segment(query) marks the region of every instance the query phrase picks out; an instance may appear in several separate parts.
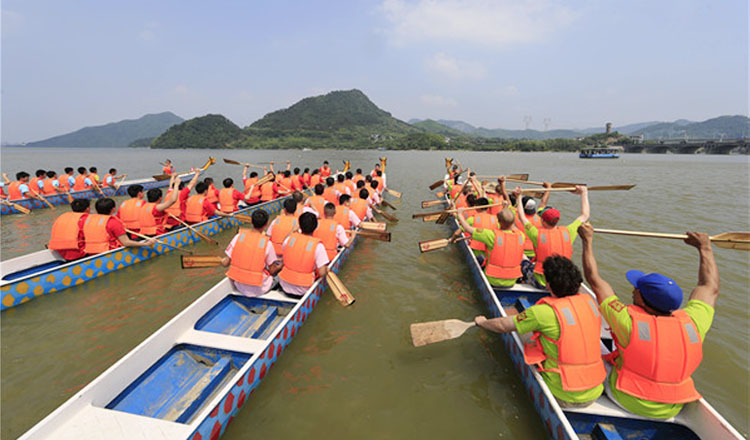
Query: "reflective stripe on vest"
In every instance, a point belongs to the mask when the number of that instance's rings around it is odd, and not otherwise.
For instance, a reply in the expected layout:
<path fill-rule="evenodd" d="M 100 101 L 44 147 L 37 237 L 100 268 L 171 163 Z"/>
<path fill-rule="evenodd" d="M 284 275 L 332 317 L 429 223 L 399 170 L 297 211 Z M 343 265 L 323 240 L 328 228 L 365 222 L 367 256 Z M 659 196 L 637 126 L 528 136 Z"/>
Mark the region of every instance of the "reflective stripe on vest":
<path fill-rule="evenodd" d="M 521 262 L 523 258 L 523 253 L 522 244 L 525 236 L 519 231 L 512 230 L 508 231 L 495 231 L 495 241 L 493 248 L 488 257 L 487 264 L 485 271 L 486 275 L 494 278 L 505 279 L 516 279 L 522 276 L 521 269 Z"/>
<path fill-rule="evenodd" d="M 235 188 L 225 188 L 220 190 L 218 199 L 221 211 L 227 213 L 233 213 L 236 209 L 236 202 L 233 195 L 234 195 Z"/>
<path fill-rule="evenodd" d="M 616 388 L 621 391 L 634 397 L 650 401 L 673 404 L 687 403 L 702 398 L 695 387 L 691 376 L 702 360 L 702 342 L 696 326 L 685 310 L 677 310 L 670 316 L 657 316 L 649 314 L 639 306 L 629 305 L 628 312 L 633 320 L 629 344 L 624 349 L 615 338 L 619 355 L 623 358 L 622 367 L 618 372 Z"/>
<path fill-rule="evenodd" d="M 542 337 L 553 343 L 558 348 L 557 368 L 546 369 L 540 367 L 540 371 L 547 371 L 559 373 L 561 378 L 563 391 L 582 391 L 591 389 L 603 383 L 606 377 L 606 371 L 601 357 L 600 338 L 601 316 L 591 296 L 586 294 L 580 293 L 561 298 L 545 297 L 539 300 L 536 304 L 547 304 L 553 308 L 560 328 L 560 337 L 557 341 L 550 339 L 538 332 L 534 332 L 533 342 L 525 346 L 524 355 L 527 364 L 540 364 L 549 357 L 544 353 L 540 338 Z"/>
<path fill-rule="evenodd" d="M 202 195 L 193 195 L 188 198 L 186 205 L 185 212 L 185 221 L 189 222 L 196 223 L 204 221 L 208 219 L 204 214 L 204 208 L 203 208 L 205 197 Z"/>
<path fill-rule="evenodd" d="M 485 212 L 478 213 L 473 217 L 474 219 L 473 228 L 478 229 L 491 229 L 497 231 L 497 218 Z M 486 251 L 486 245 L 478 240 L 471 239 L 469 244 L 470 248 L 480 251 Z"/>
<path fill-rule="evenodd" d="M 136 230 L 140 229 L 140 210 L 144 203 L 144 200 L 132 198 L 122 202 L 118 212 L 118 216 L 127 229 Z"/>
<path fill-rule="evenodd" d="M 336 228 L 338 224 L 334 219 L 320 219 L 318 225 L 313 234 L 313 236 L 320 239 L 324 246 L 329 259 L 331 260 L 337 255 L 337 247 Z"/>
<path fill-rule="evenodd" d="M 289 234 L 292 231 L 297 227 L 297 219 L 293 216 L 285 213 L 278 216 L 274 221 L 271 233 L 271 240 L 277 255 L 282 256 L 282 245 L 284 240 Z"/>
<path fill-rule="evenodd" d="M 450 192 L 450 195 L 452 199 L 455 199 L 456 197 L 463 188 L 463 185 L 455 184 L 454 184 Z"/>
<path fill-rule="evenodd" d="M 538 229 L 537 246 L 535 249 L 536 261 L 534 273 L 543 274 L 543 263 L 546 258 L 553 255 L 558 255 L 566 257 L 570 259 L 572 256 L 572 244 L 570 239 L 570 235 L 566 227 L 561 226 L 557 226 L 551 229 L 542 228 Z"/>
<path fill-rule="evenodd" d="M 311 286 L 315 280 L 315 249 L 320 240 L 314 237 L 305 235 L 298 233 L 293 233 L 287 243 L 283 257 L 283 268 L 279 275 L 281 279 L 288 283 L 299 286 Z"/>
<path fill-rule="evenodd" d="M 247 285 L 260 286 L 263 284 L 265 265 L 265 250 L 268 240 L 266 236 L 258 231 L 244 228 L 240 228 L 237 240 L 232 251 L 230 269 L 226 272 L 226 276 L 233 280 Z"/>
<path fill-rule="evenodd" d="M 109 234 L 105 228 L 110 217 L 110 215 L 90 214 L 85 221 L 83 229 L 84 235 L 84 251 L 88 254 L 96 254 L 106 252 L 110 249 L 109 242 L 110 244 Z"/>
<path fill-rule="evenodd" d="M 324 214 L 324 206 L 326 202 L 326 200 L 322 197 L 324 196 L 316 195 L 309 198 L 310 204 L 311 207 L 317 212 L 319 216 L 323 216 Z"/>
<path fill-rule="evenodd" d="M 54 223 L 51 230 L 51 237 L 47 248 L 53 250 L 66 250 L 79 249 L 79 222 L 82 216 L 88 215 L 84 213 L 66 212 L 57 218 Z"/>

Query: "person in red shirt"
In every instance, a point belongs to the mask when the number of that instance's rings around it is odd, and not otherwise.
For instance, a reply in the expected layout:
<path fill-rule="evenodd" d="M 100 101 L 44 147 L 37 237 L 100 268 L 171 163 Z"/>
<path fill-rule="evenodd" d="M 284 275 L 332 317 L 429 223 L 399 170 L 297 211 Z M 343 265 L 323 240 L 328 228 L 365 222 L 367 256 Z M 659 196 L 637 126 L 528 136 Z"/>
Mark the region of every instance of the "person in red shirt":
<path fill-rule="evenodd" d="M 114 200 L 110 198 L 102 198 L 97 201 L 95 205 L 97 214 L 90 214 L 84 223 L 83 229 L 84 239 L 84 250 L 87 255 L 93 255 L 105 252 L 122 247 L 147 247 L 156 243 L 155 239 L 151 238 L 143 241 L 136 241 L 129 238 L 126 230 L 121 220 L 111 215 L 115 208 L 116 204 Z"/>
<path fill-rule="evenodd" d="M 224 213 L 216 209 L 215 205 L 208 200 L 207 193 L 209 189 L 208 185 L 204 182 L 199 182 L 195 187 L 197 194 L 189 197 L 187 201 L 185 211 L 184 211 L 186 223 L 191 224 L 199 223 L 207 220 L 215 215 L 226 217 L 231 217 L 231 214 Z"/>
<path fill-rule="evenodd" d="M 153 236 L 162 234 L 166 232 L 167 209 L 176 203 L 179 195 L 176 189 L 178 180 L 177 175 L 173 174 L 171 177 L 167 200 L 162 200 L 162 190 L 158 188 L 153 188 L 148 191 L 146 196 L 148 201 L 142 206 L 139 217 L 140 231 L 143 235 Z"/>
<path fill-rule="evenodd" d="M 322 179 L 324 179 L 330 176 L 332 172 L 331 167 L 330 169 L 328 161 L 324 161 L 322 166 L 319 170 Z"/>
<path fill-rule="evenodd" d="M 304 188 L 304 184 L 302 180 L 302 176 L 300 174 L 300 168 L 294 168 L 293 174 L 291 178 L 291 185 L 292 183 L 291 189 L 294 191 L 302 191 Z"/>
<path fill-rule="evenodd" d="M 214 205 L 214 209 L 218 209 L 219 195 L 219 191 L 214 185 L 214 180 L 210 177 L 206 177 L 203 181 L 208 187 L 205 197 Z"/>
<path fill-rule="evenodd" d="M 75 199 L 71 204 L 71 209 L 73 214 L 81 214 L 77 221 L 76 246 L 63 244 L 72 240 L 74 231 L 66 228 L 63 224 L 71 214 L 71 213 L 66 213 L 57 218 L 52 228 L 51 237 L 48 248 L 57 252 L 61 257 L 67 261 L 75 260 L 83 257 L 87 254 L 83 251 L 84 243 L 83 227 L 90 210 L 90 200 L 86 199 Z M 61 249 L 61 247 L 70 247 L 66 249 Z M 75 215 L 72 219 L 75 220 Z"/>
<path fill-rule="evenodd" d="M 238 211 L 238 201 L 245 201 L 250 197 L 246 197 L 244 194 L 233 187 L 233 179 L 229 178 L 225 178 L 222 182 L 224 187 L 219 193 L 219 203 L 221 212 L 230 213 Z"/>
<path fill-rule="evenodd" d="M 310 168 L 305 168 L 302 175 L 302 182 L 305 187 L 312 187 L 311 182 Z"/>
<path fill-rule="evenodd" d="M 165 174 L 169 175 L 173 174 L 175 170 L 173 165 L 172 164 L 170 159 L 166 159 L 165 163 L 163 165 L 163 174 Z"/>

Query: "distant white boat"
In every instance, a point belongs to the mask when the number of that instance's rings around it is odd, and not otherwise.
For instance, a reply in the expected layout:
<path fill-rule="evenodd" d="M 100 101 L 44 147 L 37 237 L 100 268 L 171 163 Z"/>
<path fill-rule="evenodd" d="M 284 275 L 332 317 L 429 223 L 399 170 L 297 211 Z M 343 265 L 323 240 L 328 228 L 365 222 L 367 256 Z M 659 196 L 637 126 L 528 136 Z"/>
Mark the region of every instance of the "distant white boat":
<path fill-rule="evenodd" d="M 303 148 L 302 152 L 303 150 L 303 152 L 312 151 L 310 148 Z"/>

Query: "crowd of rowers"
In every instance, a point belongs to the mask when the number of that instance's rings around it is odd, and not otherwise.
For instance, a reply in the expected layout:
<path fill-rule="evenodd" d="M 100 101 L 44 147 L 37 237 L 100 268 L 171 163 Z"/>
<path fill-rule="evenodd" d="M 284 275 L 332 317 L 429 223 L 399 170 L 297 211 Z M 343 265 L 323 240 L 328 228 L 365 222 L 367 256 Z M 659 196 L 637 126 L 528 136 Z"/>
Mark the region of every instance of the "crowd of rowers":
<path fill-rule="evenodd" d="M 141 247 L 154 245 L 153 237 L 184 226 L 199 223 L 218 216 L 230 216 L 241 208 L 240 203 L 250 206 L 286 196 L 281 214 L 269 224 L 269 216 L 263 209 L 252 212 L 252 228 L 242 228 L 229 244 L 222 265 L 229 266 L 228 277 L 234 281 L 238 292 L 250 296 L 258 296 L 270 291 L 274 275 L 279 274 L 281 286 L 287 294 L 300 296 L 312 285 L 316 277 L 324 276 L 328 264 L 338 251 L 338 246 L 349 246 L 353 240 L 346 231 L 359 227 L 360 222 L 373 220 L 373 212 L 379 212 L 386 179 L 378 163 L 369 175 L 363 175 L 360 168 L 353 172 L 333 172 L 326 161 L 320 168 L 302 173 L 299 168 L 285 170 L 258 187 L 256 183 L 261 179 L 255 171 L 249 174 L 247 165 L 242 174 L 244 191 L 236 190 L 233 179 L 228 177 L 223 180 L 223 189 L 217 189 L 211 177 L 199 181 L 199 172 L 188 182 L 183 182 L 173 173 L 165 196 L 158 187 L 145 192 L 141 185 L 130 185 L 127 190 L 130 197 L 118 206 L 112 198 L 101 198 L 95 202 L 96 214 L 92 213 L 89 199 L 75 199 L 71 204 L 71 210 L 58 217 L 52 227 L 48 249 L 55 250 L 66 262 L 122 247 Z M 301 192 L 312 187 L 314 195 L 307 197 Z"/>
<path fill-rule="evenodd" d="M 60 176 L 53 170 L 37 170 L 33 179 L 28 172 L 22 171 L 16 173 L 16 180 L 12 182 L 4 172 L 0 184 L 0 198 L 13 201 L 29 198 L 40 200 L 45 196 L 70 193 L 72 191 L 83 191 L 93 189 L 99 191 L 106 187 L 117 187 L 117 180 L 125 176 L 117 174 L 117 170 L 113 167 L 101 179 L 98 174 L 97 167 L 78 167 L 76 171 L 71 167 L 66 167 L 64 175 Z"/>
<path fill-rule="evenodd" d="M 590 210 L 586 188 L 578 185 L 574 192 L 581 196 L 581 213 L 567 226 L 559 225 L 560 212 L 547 206 L 550 192 L 545 193 L 538 210 L 534 199 L 522 196 L 521 187 L 508 194 L 503 176 L 499 178 L 496 192 L 501 204 L 491 208 L 483 207 L 494 204 L 474 177 L 460 185 L 456 168 L 451 171 L 448 188 L 459 209 L 456 216 L 461 227 L 456 236 L 466 234 L 490 284 L 500 289 L 507 289 L 520 282 L 546 289 L 551 294 L 519 313 L 513 308 L 505 309 L 507 316 L 491 319 L 477 315 L 474 323 L 488 330 L 500 333 L 533 333 L 530 344 L 526 344 L 524 355 L 527 363 L 539 365 L 539 370 L 548 387 L 562 407 L 586 408 L 604 393 L 622 409 L 644 417 L 665 419 L 678 415 L 684 404 L 701 398 L 691 377 L 702 360 L 702 344 L 713 320 L 715 303 L 719 293 L 719 276 L 709 237 L 704 233 L 688 232 L 685 242 L 698 250 L 700 258 L 698 284 L 692 291 L 686 306 L 682 308 L 683 292 L 675 281 L 659 273 L 646 274 L 637 270 L 627 271 L 626 278 L 633 285 L 632 305 L 626 305 L 618 299 L 612 287 L 599 274 L 592 245 L 594 229 L 588 222 Z M 610 330 L 617 349 L 603 359 L 600 352 L 601 322 L 602 317 Z M 572 260 L 573 243 L 579 235 L 583 243 L 582 273 Z M 584 276 L 596 297 L 598 308 L 591 296 L 580 291 Z M 608 376 L 604 361 L 613 365 Z"/>

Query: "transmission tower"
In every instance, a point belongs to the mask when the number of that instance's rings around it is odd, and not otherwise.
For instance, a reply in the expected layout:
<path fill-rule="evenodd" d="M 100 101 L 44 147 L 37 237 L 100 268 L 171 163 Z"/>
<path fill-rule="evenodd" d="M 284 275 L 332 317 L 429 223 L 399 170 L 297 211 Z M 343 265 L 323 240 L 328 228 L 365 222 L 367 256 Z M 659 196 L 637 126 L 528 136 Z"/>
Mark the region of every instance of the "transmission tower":
<path fill-rule="evenodd" d="M 544 131 L 548 131 L 549 127 L 551 123 L 551 118 L 544 118 L 543 123 L 544 127 Z"/>
<path fill-rule="evenodd" d="M 527 115 L 523 117 L 523 121 L 525 126 L 525 129 L 529 129 L 532 122 L 532 116 L 528 115 Z"/>

